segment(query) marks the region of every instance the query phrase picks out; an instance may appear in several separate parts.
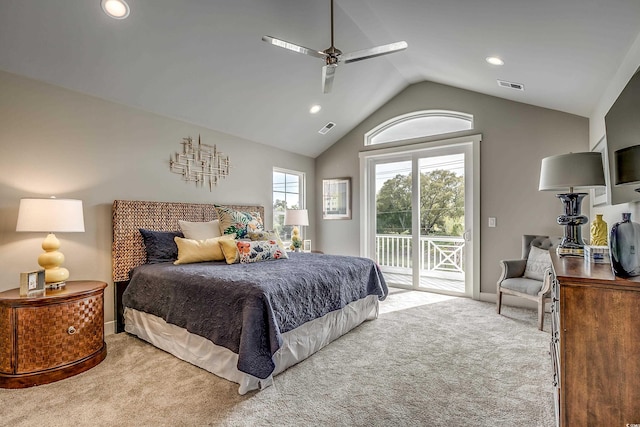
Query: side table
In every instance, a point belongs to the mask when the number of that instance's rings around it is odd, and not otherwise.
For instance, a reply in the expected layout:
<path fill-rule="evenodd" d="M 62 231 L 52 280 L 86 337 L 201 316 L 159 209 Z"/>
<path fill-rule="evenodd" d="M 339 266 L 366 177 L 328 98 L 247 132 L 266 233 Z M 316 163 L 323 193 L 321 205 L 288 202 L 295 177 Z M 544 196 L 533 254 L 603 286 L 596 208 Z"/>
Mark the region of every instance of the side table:
<path fill-rule="evenodd" d="M 100 281 L 68 281 L 63 289 L 47 290 L 45 297 L 20 297 L 18 288 L 0 292 L 0 388 L 21 388 L 50 383 L 81 373 L 97 365 L 106 357 L 107 349 L 104 339 L 104 290 L 108 284 Z"/>

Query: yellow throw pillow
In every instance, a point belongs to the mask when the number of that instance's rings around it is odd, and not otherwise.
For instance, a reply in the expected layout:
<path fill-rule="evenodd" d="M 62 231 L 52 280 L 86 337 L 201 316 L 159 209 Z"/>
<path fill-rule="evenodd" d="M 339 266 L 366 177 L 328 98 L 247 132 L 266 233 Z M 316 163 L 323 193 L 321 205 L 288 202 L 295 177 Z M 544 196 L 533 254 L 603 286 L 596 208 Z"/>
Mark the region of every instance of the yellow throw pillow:
<path fill-rule="evenodd" d="M 197 240 L 175 237 L 174 240 L 178 248 L 178 258 L 174 263 L 175 265 L 211 261 L 218 261 L 225 260 L 225 256 L 222 251 L 219 242 L 228 240 L 235 244 L 234 239 L 236 235 L 227 235 L 219 237 L 202 240 Z"/>
<path fill-rule="evenodd" d="M 228 264 L 233 264 L 239 262 L 239 255 L 236 243 L 238 243 L 234 240 L 229 239 L 219 240 L 219 245 L 221 249 L 224 254 L 224 258 Z"/>

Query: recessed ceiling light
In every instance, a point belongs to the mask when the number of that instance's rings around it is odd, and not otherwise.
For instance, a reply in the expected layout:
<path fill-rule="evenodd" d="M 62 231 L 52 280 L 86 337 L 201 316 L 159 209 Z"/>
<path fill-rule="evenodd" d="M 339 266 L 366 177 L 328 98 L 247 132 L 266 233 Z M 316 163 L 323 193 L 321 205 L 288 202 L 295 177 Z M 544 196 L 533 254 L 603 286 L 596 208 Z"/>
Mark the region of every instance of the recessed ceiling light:
<path fill-rule="evenodd" d="M 319 112 L 320 111 L 322 107 L 321 106 L 316 104 L 316 105 L 311 106 L 310 110 L 308 111 L 312 114 L 315 114 Z"/>
<path fill-rule="evenodd" d="M 504 65 L 504 61 L 498 57 L 495 57 L 491 56 L 486 58 L 486 62 L 493 65 L 497 65 L 499 66 Z"/>
<path fill-rule="evenodd" d="M 101 5 L 104 12 L 109 16 L 115 19 L 124 19 L 129 16 L 130 10 L 128 4 L 123 0 L 101 0 Z"/>

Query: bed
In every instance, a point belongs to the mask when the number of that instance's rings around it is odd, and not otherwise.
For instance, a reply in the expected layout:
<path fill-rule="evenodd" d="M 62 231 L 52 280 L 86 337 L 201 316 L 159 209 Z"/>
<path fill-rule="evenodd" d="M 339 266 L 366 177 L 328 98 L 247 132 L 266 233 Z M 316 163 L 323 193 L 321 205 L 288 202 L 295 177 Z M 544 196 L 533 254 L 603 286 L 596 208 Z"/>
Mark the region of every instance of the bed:
<path fill-rule="evenodd" d="M 130 333 L 177 357 L 239 384 L 239 394 L 269 386 L 276 375 L 306 358 L 367 320 L 375 319 L 378 314 L 378 303 L 386 297 L 388 290 L 378 267 L 371 259 L 308 253 L 289 253 L 288 258 L 261 262 L 228 264 L 222 260 L 175 265 L 171 262 L 147 263 L 145 247 L 139 228 L 161 231 L 177 231 L 179 220 L 208 222 L 218 218 L 216 207 L 211 204 L 156 202 L 115 200 L 113 207 L 113 279 L 116 286 L 117 330 Z M 264 209 L 259 206 L 228 206 L 234 210 L 257 212 L 264 218 Z"/>

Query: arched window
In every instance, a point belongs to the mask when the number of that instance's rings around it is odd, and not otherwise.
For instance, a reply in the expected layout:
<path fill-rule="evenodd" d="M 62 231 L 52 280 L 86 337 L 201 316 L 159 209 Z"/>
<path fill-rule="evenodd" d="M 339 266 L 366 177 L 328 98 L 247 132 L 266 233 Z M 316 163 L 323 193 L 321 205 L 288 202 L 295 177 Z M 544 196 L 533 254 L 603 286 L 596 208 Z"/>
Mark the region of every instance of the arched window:
<path fill-rule="evenodd" d="M 405 114 L 391 119 L 374 128 L 365 134 L 365 145 L 373 145 L 391 142 L 400 141 L 473 129 L 473 115 L 454 111 L 436 110 L 427 110 Z"/>

